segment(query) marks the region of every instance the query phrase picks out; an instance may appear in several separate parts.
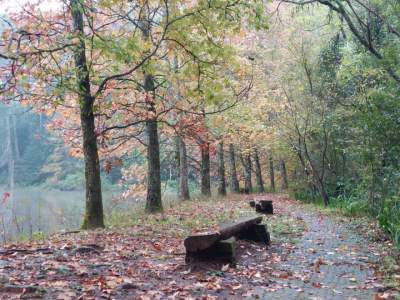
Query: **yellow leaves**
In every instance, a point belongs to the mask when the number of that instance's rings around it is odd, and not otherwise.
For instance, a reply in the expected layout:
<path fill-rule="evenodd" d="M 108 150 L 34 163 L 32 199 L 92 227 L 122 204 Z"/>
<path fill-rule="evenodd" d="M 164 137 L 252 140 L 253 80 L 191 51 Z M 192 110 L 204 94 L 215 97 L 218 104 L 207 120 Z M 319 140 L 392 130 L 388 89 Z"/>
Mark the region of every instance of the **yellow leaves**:
<path fill-rule="evenodd" d="M 74 44 L 78 44 L 80 41 L 79 37 L 75 37 L 71 39 L 71 43 Z"/>
<path fill-rule="evenodd" d="M 218 127 L 218 128 L 223 126 L 224 125 L 226 120 L 225 120 L 224 116 L 220 115 L 219 115 L 213 118 L 213 126 Z"/>
<path fill-rule="evenodd" d="M 77 148 L 70 148 L 68 152 L 71 157 L 81 157 L 82 155 L 83 154 L 81 149 Z"/>

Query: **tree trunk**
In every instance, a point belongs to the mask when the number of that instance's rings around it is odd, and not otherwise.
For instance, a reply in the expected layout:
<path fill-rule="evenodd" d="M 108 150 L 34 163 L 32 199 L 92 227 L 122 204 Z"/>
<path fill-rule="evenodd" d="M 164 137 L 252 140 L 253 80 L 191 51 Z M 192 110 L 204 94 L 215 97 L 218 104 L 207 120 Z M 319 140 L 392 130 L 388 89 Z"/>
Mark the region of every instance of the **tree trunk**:
<path fill-rule="evenodd" d="M 274 168 L 274 164 L 272 156 L 269 156 L 269 163 L 270 179 L 271 191 L 274 192 L 275 192 L 275 183 Z"/>
<path fill-rule="evenodd" d="M 6 138 L 6 148 L 8 167 L 8 177 L 9 175 L 8 187 L 10 191 L 11 196 L 12 195 L 14 194 L 15 178 L 15 161 L 14 150 L 12 140 L 12 134 L 11 123 L 10 121 L 12 117 L 9 113 L 6 119 L 6 127 L 7 131 Z M 13 205 L 15 204 L 13 201 Z"/>
<path fill-rule="evenodd" d="M 158 125 L 156 117 L 156 112 L 154 104 L 154 93 L 155 89 L 154 84 L 154 80 L 152 76 L 147 74 L 145 77 L 145 82 L 144 87 L 147 94 L 146 98 L 147 102 L 147 108 L 150 114 L 154 114 L 146 121 L 147 147 L 147 161 L 148 165 L 147 180 L 147 188 L 146 211 L 150 213 L 161 211 L 163 210 L 162 204 L 161 193 L 160 157 L 158 131 Z"/>
<path fill-rule="evenodd" d="M 311 162 L 310 163 L 313 175 L 314 180 L 315 182 L 316 180 L 318 189 L 323 199 L 324 205 L 326 207 L 329 205 L 330 201 L 329 196 L 325 188 L 325 186 L 323 178 L 321 178 L 320 174 L 318 171 Z M 309 158 L 308 154 L 307 157 L 310 162 Z"/>
<path fill-rule="evenodd" d="M 265 192 L 264 188 L 264 184 L 263 182 L 261 166 L 257 149 L 254 149 L 254 153 L 255 171 L 256 179 L 259 193 L 263 193 Z"/>
<path fill-rule="evenodd" d="M 209 142 L 202 142 L 200 146 L 201 150 L 201 193 L 202 195 L 210 197 L 211 195 L 210 173 L 210 163 Z"/>
<path fill-rule="evenodd" d="M 320 191 L 323 199 L 324 205 L 325 207 L 329 206 L 330 202 L 330 200 L 325 188 L 325 186 L 322 181 L 320 184 Z"/>
<path fill-rule="evenodd" d="M 84 220 L 82 228 L 87 229 L 91 229 L 104 227 L 104 223 L 102 199 L 99 159 L 97 145 L 97 139 L 95 131 L 95 120 L 93 110 L 94 99 L 91 95 L 90 90 L 90 81 L 88 68 L 86 60 L 85 50 L 83 18 L 82 10 L 83 8 L 80 0 L 71 0 L 71 13 L 73 21 L 73 28 L 78 41 L 74 49 L 75 70 L 77 79 L 77 86 L 80 108 L 80 114 L 83 142 L 83 150 L 85 165 L 86 193 L 86 207 Z"/>
<path fill-rule="evenodd" d="M 284 160 L 281 160 L 280 162 L 281 168 L 282 182 L 282 189 L 285 190 L 288 188 L 288 179 L 287 174 L 286 165 Z"/>
<path fill-rule="evenodd" d="M 181 139 L 179 135 L 176 135 L 174 139 L 175 147 L 175 151 L 174 155 L 175 155 L 174 163 L 176 179 L 177 189 L 177 194 L 179 199 L 180 197 L 180 155 L 180 141 Z"/>
<path fill-rule="evenodd" d="M 300 161 L 303 171 L 303 172 L 305 176 L 307 184 L 308 183 L 310 191 L 312 192 L 313 197 L 315 197 L 316 193 L 318 190 L 318 188 L 315 183 L 315 181 L 312 177 L 313 180 L 310 180 L 310 175 L 311 175 L 307 167 L 305 162 L 305 158 L 303 156 L 301 151 L 300 150 L 296 150 L 296 152 Z M 300 143 L 299 144 L 300 146 Z"/>
<path fill-rule="evenodd" d="M 245 185 L 244 191 L 246 194 L 250 194 L 252 191 L 252 184 L 251 159 L 250 154 L 246 155 L 245 159 L 241 153 L 240 157 L 243 167 L 244 171 Z"/>
<path fill-rule="evenodd" d="M 177 137 L 179 138 L 179 179 L 179 185 L 180 199 L 183 200 L 189 200 L 190 198 L 189 188 L 188 183 L 188 171 L 187 154 L 185 141 L 181 137 Z"/>
<path fill-rule="evenodd" d="M 249 193 L 252 193 L 253 189 L 252 182 L 252 167 L 251 156 L 249 153 L 246 157 L 247 165 L 247 174 L 248 178 L 247 180 L 247 184 L 249 191 Z"/>
<path fill-rule="evenodd" d="M 239 182 L 237 176 L 236 167 L 235 154 L 234 149 L 234 145 L 230 143 L 229 147 L 230 175 L 230 186 L 231 192 L 235 193 L 239 193 L 240 191 L 239 186 Z"/>
<path fill-rule="evenodd" d="M 14 115 L 12 116 L 13 124 L 13 138 L 14 144 L 13 142 L 15 149 L 15 157 L 17 161 L 20 159 L 20 155 L 19 146 L 17 130 L 17 123 L 16 116 Z"/>
<path fill-rule="evenodd" d="M 325 188 L 324 177 L 324 171 L 322 168 L 321 174 L 318 170 L 311 159 L 306 144 L 304 144 L 304 154 L 311 168 L 313 179 L 313 180 L 316 184 L 319 191 L 323 199 L 325 207 L 329 206 L 330 201 L 329 196 Z"/>
<path fill-rule="evenodd" d="M 218 145 L 218 182 L 219 180 L 218 189 L 218 194 L 221 196 L 226 196 L 227 192 L 226 191 L 225 169 L 224 156 L 224 151 L 223 142 L 221 141 Z"/>
<path fill-rule="evenodd" d="M 180 146 L 181 138 L 178 134 L 174 139 L 175 145 L 175 153 L 174 167 L 176 168 L 175 173 L 176 177 L 179 177 L 180 175 Z"/>
<path fill-rule="evenodd" d="M 161 184 L 160 161 L 159 139 L 158 134 L 158 129 L 157 114 L 154 101 L 155 99 L 155 90 L 154 77 L 144 69 L 144 90 L 146 93 L 146 100 L 147 110 L 149 114 L 145 129 L 147 137 L 147 163 L 148 167 L 147 174 L 147 188 L 146 207 L 146 211 L 150 213 L 158 212 L 163 210 L 161 195 Z M 150 41 L 150 36 L 151 24 L 146 15 L 142 12 L 144 14 L 139 16 L 141 27 L 140 27 L 145 41 Z"/>

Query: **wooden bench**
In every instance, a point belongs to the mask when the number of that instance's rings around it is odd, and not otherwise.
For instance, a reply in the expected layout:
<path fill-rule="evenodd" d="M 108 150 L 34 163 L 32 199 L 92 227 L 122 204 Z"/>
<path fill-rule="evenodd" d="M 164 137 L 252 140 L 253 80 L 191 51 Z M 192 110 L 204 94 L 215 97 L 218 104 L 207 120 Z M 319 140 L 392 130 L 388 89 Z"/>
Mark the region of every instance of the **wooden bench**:
<path fill-rule="evenodd" d="M 273 201 L 269 200 L 251 200 L 249 203 L 251 207 L 255 207 L 256 212 L 267 214 L 273 214 Z"/>
<path fill-rule="evenodd" d="M 203 260 L 218 259 L 227 260 L 231 262 L 236 262 L 235 251 L 236 239 L 241 239 L 254 241 L 263 243 L 267 245 L 270 243 L 270 237 L 266 225 L 260 224 L 262 220 L 262 216 L 258 216 L 254 217 L 250 217 L 242 218 L 232 223 L 226 224 L 221 224 L 218 232 L 209 232 L 201 233 L 189 236 L 183 241 L 186 249 L 186 262 L 191 262 L 195 260 Z"/>

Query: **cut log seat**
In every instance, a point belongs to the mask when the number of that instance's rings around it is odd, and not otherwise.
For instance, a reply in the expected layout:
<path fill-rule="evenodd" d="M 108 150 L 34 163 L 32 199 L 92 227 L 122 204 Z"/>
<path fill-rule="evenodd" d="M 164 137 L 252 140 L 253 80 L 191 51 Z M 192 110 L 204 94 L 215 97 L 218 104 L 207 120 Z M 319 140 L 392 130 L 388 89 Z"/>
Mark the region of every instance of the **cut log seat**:
<path fill-rule="evenodd" d="M 244 231 L 240 232 L 240 233 L 237 237 L 238 239 L 247 240 L 248 240 L 265 244 L 265 245 L 269 245 L 270 243 L 270 236 L 268 231 L 267 230 L 267 225 L 263 224 L 255 224 L 251 226 L 251 227 Z"/>
<path fill-rule="evenodd" d="M 189 263 L 197 261 L 210 260 L 220 260 L 225 261 L 231 263 L 236 263 L 236 238 L 232 237 L 228 239 L 218 241 L 210 247 L 206 249 L 200 251 L 192 252 L 187 252 L 185 259 L 186 263 Z"/>
<path fill-rule="evenodd" d="M 273 214 L 273 202 L 270 200 L 254 200 L 250 202 L 250 206 L 253 207 L 255 207 L 256 211 L 257 212 L 267 214 Z M 255 203 L 252 203 L 253 202 Z"/>
<path fill-rule="evenodd" d="M 248 217 L 242 218 L 232 223 L 226 224 L 221 224 L 218 232 L 204 233 L 195 234 L 188 237 L 183 241 L 186 249 L 186 262 L 194 261 L 196 259 L 211 259 L 215 258 L 228 260 L 231 262 L 235 262 L 235 254 L 234 250 L 235 242 L 235 238 L 251 240 L 268 244 L 269 242 L 269 234 L 267 237 L 266 226 L 260 224 L 262 220 L 262 216 L 257 216 L 253 217 Z"/>
<path fill-rule="evenodd" d="M 187 251 L 192 252 L 196 252 L 204 250 L 210 247 L 221 239 L 221 237 L 220 233 L 216 232 L 212 233 L 205 233 L 201 234 L 201 233 L 187 237 L 184 241 L 184 245 Z"/>
<path fill-rule="evenodd" d="M 256 217 L 248 217 L 242 218 L 233 223 L 226 224 L 222 224 L 221 223 L 219 232 L 221 236 L 221 239 L 227 239 L 233 236 L 237 235 L 241 232 L 246 230 L 250 228 L 252 225 L 261 223 L 262 219 L 261 215 Z"/>

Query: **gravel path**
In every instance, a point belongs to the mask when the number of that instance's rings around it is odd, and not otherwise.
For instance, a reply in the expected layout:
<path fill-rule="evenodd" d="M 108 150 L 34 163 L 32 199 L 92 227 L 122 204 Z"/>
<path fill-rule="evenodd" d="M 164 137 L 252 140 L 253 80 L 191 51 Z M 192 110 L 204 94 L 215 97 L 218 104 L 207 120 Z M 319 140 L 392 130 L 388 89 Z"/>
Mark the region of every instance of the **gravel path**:
<path fill-rule="evenodd" d="M 281 270 L 287 272 L 289 276 L 277 279 L 275 285 L 285 286 L 276 290 L 272 287 L 270 292 L 263 293 L 262 299 L 373 299 L 380 286 L 375 280 L 373 266 L 378 258 L 373 252 L 368 250 L 368 242 L 358 234 L 347 224 L 332 217 L 320 215 L 317 211 L 306 212 L 300 208 L 293 213 L 297 217 L 303 219 L 308 229 L 297 244 L 293 252 L 288 255 L 285 261 L 275 266 Z"/>

